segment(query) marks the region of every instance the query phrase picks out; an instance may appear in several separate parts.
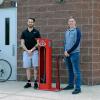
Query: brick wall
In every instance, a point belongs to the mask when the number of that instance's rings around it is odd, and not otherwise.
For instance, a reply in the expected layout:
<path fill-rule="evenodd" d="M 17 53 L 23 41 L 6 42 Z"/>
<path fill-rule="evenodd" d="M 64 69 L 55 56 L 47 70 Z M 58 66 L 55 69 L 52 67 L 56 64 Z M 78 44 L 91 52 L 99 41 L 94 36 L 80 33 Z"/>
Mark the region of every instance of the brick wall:
<path fill-rule="evenodd" d="M 64 0 L 64 3 L 60 3 L 56 2 L 58 0 L 28 0 L 26 1 L 22 0 L 18 0 L 18 44 L 20 44 L 20 40 L 19 40 L 22 30 L 26 28 L 26 24 L 27 18 L 31 16 L 36 18 L 36 26 L 40 31 L 42 35 L 42 37 L 46 37 L 53 40 L 53 56 L 57 55 L 56 54 L 56 50 L 58 49 L 59 53 L 59 55 L 63 55 L 63 42 L 64 32 L 66 29 L 66 25 L 68 17 L 71 16 L 75 17 L 77 21 L 77 25 L 81 28 L 82 33 L 81 50 L 81 67 L 83 84 L 100 84 L 100 67 L 99 69 L 100 61 L 100 47 L 99 45 L 100 41 L 100 37 L 99 33 L 100 29 L 100 14 L 99 8 L 100 10 L 100 5 L 99 0 Z M 18 49 L 18 80 L 25 80 L 25 71 L 22 67 L 22 53 L 20 49 Z M 65 65 L 60 60 L 60 70 L 61 78 L 60 76 L 61 82 L 65 82 L 67 78 L 67 74 L 66 72 Z M 5 0 L 3 4 L 1 6 L 0 4 L 0 8 L 3 8 L 12 7 L 11 4 L 11 0 Z M 53 71 L 55 72 L 55 59 L 53 57 Z M 55 77 L 55 73 L 54 73 L 53 72 L 53 77 Z"/>
<path fill-rule="evenodd" d="M 20 45 L 20 36 L 22 31 L 27 27 L 26 22 L 28 17 L 35 17 L 36 19 L 36 26 L 40 31 L 43 38 L 48 37 L 46 38 L 52 39 L 53 43 L 53 56 L 57 55 L 56 50 L 58 50 L 58 55 L 63 55 L 63 45 L 64 31 L 66 30 L 67 24 L 67 19 L 71 16 L 75 17 L 77 21 L 77 24 L 80 28 L 82 32 L 81 51 L 81 64 L 82 80 L 83 84 L 93 85 L 96 84 L 100 84 L 100 66 L 99 68 L 100 62 L 100 17 L 100 5 L 99 0 L 64 0 L 64 2 L 62 3 L 55 2 L 58 0 L 18 0 L 18 38 L 18 45 Z M 18 58 L 17 62 L 18 70 L 18 80 L 26 80 L 25 70 L 22 67 L 22 53 L 21 49 L 18 49 Z M 60 75 L 61 82 L 66 82 L 67 80 L 67 76 L 66 69 L 64 64 L 61 59 L 60 64 L 60 71 L 61 77 Z M 11 4 L 11 0 L 5 0 L 3 4 L 1 6 L 0 4 L 0 8 L 5 8 L 12 7 Z M 52 62 L 53 68 L 53 77 L 55 80 L 55 60 L 53 57 L 53 64 Z"/>
<path fill-rule="evenodd" d="M 92 69 L 92 71 L 93 75 L 92 73 L 93 78 L 92 76 L 93 84 L 100 84 L 100 5 L 99 0 L 94 0 L 93 4 L 94 2 L 93 9 L 93 24 L 92 22 L 93 26 L 93 30 L 92 28 L 93 31 L 92 44 L 93 42 L 92 47 L 92 60 L 93 58 L 92 62 L 92 66 L 93 64 Z"/>
<path fill-rule="evenodd" d="M 48 37 L 46 38 L 52 39 L 53 43 L 53 55 L 57 55 L 56 52 L 57 49 L 58 51 L 58 55 L 63 55 L 63 43 L 64 33 L 66 29 L 67 25 L 67 19 L 71 16 L 75 17 L 77 21 L 77 24 L 80 28 L 82 32 L 81 51 L 81 64 L 82 78 L 83 84 L 92 84 L 92 83 L 95 78 L 93 80 L 93 73 L 95 74 L 93 70 L 92 61 L 92 51 L 93 47 L 92 42 L 93 29 L 92 31 L 93 25 L 92 27 L 93 21 L 93 9 L 92 11 L 93 4 L 91 0 L 64 0 L 64 2 L 62 3 L 55 2 L 58 0 L 19 0 L 18 1 L 18 45 L 20 42 L 19 38 L 22 31 L 22 30 L 26 28 L 26 22 L 28 17 L 35 17 L 36 19 L 36 26 L 40 31 L 43 38 Z M 18 49 L 18 80 L 22 80 L 26 79 L 25 72 L 22 67 L 22 54 L 21 50 Z M 60 75 L 61 82 L 66 82 L 67 80 L 67 76 L 66 69 L 64 64 L 61 59 L 60 64 L 60 71 L 61 77 Z M 53 78 L 55 78 L 55 59 L 53 59 Z M 94 69 L 96 70 L 95 67 Z M 100 83 L 100 80 L 99 81 Z"/>
<path fill-rule="evenodd" d="M 79 26 L 82 32 L 81 51 L 81 65 L 82 79 L 82 83 L 85 84 L 91 85 L 94 84 L 100 84 L 100 67 L 99 69 L 100 61 L 100 49 L 99 42 L 100 42 L 99 38 L 100 38 L 99 34 L 100 28 L 99 29 L 100 23 L 100 9 L 99 11 L 100 5 L 99 0 L 64 0 L 64 2 L 62 3 L 58 3 L 57 0 L 18 0 L 18 44 L 20 44 L 20 36 L 22 31 L 27 27 L 26 22 L 28 17 L 32 17 L 36 18 L 36 25 L 37 29 L 39 29 L 43 38 L 48 38 L 52 40 L 53 42 L 53 56 L 55 56 L 57 55 L 56 50 L 58 50 L 58 55 L 63 55 L 63 45 L 64 33 L 66 29 L 67 25 L 67 19 L 71 16 L 75 17 L 77 22 L 78 28 Z M 26 78 L 25 70 L 22 67 L 22 52 L 19 48 L 18 50 L 18 80 L 25 80 Z M 66 69 L 64 64 L 61 59 L 60 62 L 60 74 L 61 74 L 60 78 L 62 83 L 66 82 L 67 80 L 67 76 Z M 55 61 L 54 57 L 52 62 L 53 68 L 53 79 L 55 79 Z"/>

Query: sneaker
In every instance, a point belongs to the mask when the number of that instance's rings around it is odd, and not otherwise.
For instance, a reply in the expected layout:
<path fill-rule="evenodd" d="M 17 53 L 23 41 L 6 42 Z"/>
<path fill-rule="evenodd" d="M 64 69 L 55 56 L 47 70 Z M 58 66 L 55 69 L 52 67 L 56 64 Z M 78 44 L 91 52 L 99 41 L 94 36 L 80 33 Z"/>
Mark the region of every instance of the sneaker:
<path fill-rule="evenodd" d="M 34 89 L 37 89 L 38 87 L 38 83 L 36 82 L 34 82 Z"/>
<path fill-rule="evenodd" d="M 81 93 L 81 89 L 75 89 L 72 93 L 72 94 L 76 94 Z"/>
<path fill-rule="evenodd" d="M 27 84 L 23 87 L 26 88 L 27 88 L 31 87 L 31 83 L 25 83 Z"/>
<path fill-rule="evenodd" d="M 75 87 L 73 85 L 69 85 L 67 86 L 62 90 L 71 90 Z"/>

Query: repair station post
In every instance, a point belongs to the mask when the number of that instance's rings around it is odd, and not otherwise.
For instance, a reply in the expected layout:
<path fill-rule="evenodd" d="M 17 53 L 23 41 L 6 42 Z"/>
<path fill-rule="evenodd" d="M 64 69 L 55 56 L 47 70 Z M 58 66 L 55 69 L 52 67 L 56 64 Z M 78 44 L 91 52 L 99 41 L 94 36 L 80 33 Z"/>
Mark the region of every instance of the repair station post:
<path fill-rule="evenodd" d="M 56 91 L 60 90 L 60 83 L 58 77 L 56 76 L 57 77 L 56 80 L 56 87 L 54 87 L 56 88 L 52 87 L 52 41 L 48 39 L 40 38 L 38 39 L 38 43 L 39 57 L 39 88 L 37 89 L 41 90 L 45 90 Z M 58 62 L 58 60 L 56 63 L 57 66 L 55 67 L 58 68 L 59 67 Z M 56 75 L 58 75 L 58 71 L 57 69 Z M 57 57 L 56 61 L 57 59 L 58 59 Z"/>

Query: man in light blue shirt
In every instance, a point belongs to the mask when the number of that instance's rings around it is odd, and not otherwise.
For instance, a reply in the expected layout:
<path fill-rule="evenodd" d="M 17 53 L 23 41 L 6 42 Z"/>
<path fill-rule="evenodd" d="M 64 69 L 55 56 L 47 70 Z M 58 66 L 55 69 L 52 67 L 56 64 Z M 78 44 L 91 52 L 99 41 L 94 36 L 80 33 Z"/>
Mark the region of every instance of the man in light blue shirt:
<path fill-rule="evenodd" d="M 68 24 L 69 28 L 65 33 L 64 48 L 64 53 L 65 57 L 66 65 L 68 69 L 68 76 L 69 74 L 68 82 L 68 86 L 65 87 L 64 90 L 69 90 L 74 89 L 74 92 L 73 90 L 72 94 L 77 94 L 81 92 L 81 85 L 80 87 L 81 83 L 80 70 L 80 45 L 81 33 L 79 29 L 77 28 L 76 27 L 76 22 L 74 18 L 70 18 L 68 21 Z M 74 79 L 75 81 L 75 90 L 74 88 Z"/>

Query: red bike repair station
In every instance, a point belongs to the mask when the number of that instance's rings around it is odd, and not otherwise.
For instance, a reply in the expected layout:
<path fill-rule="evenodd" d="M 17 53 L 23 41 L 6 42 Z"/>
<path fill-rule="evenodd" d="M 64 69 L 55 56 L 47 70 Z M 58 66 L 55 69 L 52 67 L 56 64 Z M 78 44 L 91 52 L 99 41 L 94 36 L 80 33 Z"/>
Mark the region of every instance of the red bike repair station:
<path fill-rule="evenodd" d="M 60 86 L 59 71 L 59 58 L 60 57 L 56 56 L 56 67 L 55 65 L 56 69 L 56 84 L 54 87 L 52 84 L 52 41 L 48 39 L 46 39 L 40 38 L 39 40 L 38 38 L 38 43 L 39 57 L 39 81 L 38 79 L 39 83 L 39 88 L 37 89 L 41 90 L 56 91 L 60 91 L 61 90 Z"/>

